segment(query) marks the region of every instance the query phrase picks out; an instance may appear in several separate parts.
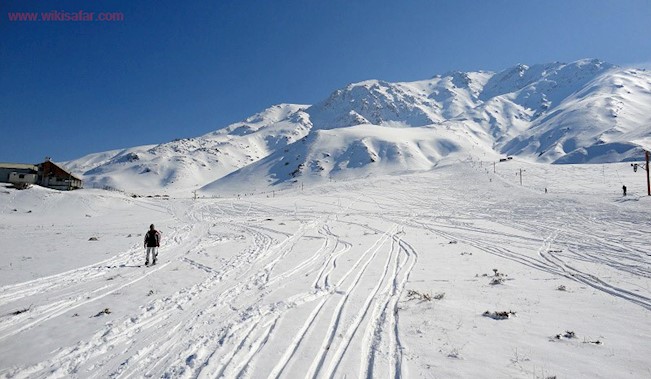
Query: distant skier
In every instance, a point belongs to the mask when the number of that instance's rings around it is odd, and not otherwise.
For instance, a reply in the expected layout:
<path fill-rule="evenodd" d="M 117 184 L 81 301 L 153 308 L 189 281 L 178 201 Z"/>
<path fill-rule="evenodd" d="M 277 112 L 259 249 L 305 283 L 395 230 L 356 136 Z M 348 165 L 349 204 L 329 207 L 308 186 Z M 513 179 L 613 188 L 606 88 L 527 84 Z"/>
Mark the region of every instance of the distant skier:
<path fill-rule="evenodd" d="M 622 188 L 623 192 L 623 196 L 626 196 L 627 194 L 627 188 L 624 184 Z"/>
<path fill-rule="evenodd" d="M 157 262 L 157 258 L 158 252 L 157 250 L 160 245 L 160 241 L 161 237 L 160 233 L 156 230 L 154 224 L 150 224 L 150 229 L 145 235 L 144 242 L 144 246 L 146 249 L 146 260 L 145 265 L 149 265 L 150 260 L 149 258 L 151 254 L 152 259 L 152 263 L 154 266 Z"/>

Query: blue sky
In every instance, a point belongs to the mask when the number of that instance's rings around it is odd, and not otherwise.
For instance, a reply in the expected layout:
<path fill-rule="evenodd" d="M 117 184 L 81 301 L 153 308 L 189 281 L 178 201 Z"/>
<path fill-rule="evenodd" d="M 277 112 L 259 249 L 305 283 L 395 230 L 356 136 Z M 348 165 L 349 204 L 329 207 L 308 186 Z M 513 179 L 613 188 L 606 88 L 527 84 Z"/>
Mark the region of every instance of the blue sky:
<path fill-rule="evenodd" d="M 545 1 L 467 0 L 407 0 L 403 1 L 303 0 L 122 1 L 4 0 L 0 1 L 0 161 L 39 162 L 47 155 L 60 162 L 90 153 L 197 136 L 221 128 L 277 103 L 311 104 L 326 98 L 332 91 L 349 83 L 369 79 L 404 81 L 423 79 L 452 70 L 501 70 L 519 63 L 568 62 L 584 58 L 597 58 L 619 65 L 649 65 L 651 54 L 651 0 L 549 0 Z M 9 20 L 9 12 L 52 12 L 115 12 L 124 15 L 124 21 L 106 22 L 21 22 Z"/>

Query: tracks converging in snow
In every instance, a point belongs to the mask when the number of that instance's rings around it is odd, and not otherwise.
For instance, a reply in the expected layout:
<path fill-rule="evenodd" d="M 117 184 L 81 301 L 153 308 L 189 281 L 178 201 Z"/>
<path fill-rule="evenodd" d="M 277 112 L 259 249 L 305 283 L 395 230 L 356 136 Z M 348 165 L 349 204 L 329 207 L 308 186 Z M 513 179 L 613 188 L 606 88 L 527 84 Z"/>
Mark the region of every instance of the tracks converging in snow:
<path fill-rule="evenodd" d="M 637 282 L 631 284 L 619 278 L 648 279 L 651 275 L 648 255 L 637 231 L 627 232 L 633 224 L 629 216 L 611 210 L 583 212 L 576 198 L 540 199 L 513 208 L 504 200 L 469 194 L 467 203 L 459 204 L 457 194 L 441 182 L 438 189 L 429 189 L 429 180 L 414 176 L 415 188 L 406 188 L 386 178 L 383 186 L 346 187 L 347 191 L 325 189 L 317 195 L 305 195 L 293 200 L 252 198 L 248 201 L 231 199 L 169 200 L 164 210 L 175 218 L 167 227 L 158 265 L 144 268 L 142 248 L 136 244 L 92 265 L 0 288 L 0 343 L 9 346 L 24 338 L 52 333 L 61 337 L 71 325 L 79 325 L 81 332 L 49 341 L 33 360 L 16 365 L 3 360 L 0 377 L 40 377 L 55 376 L 129 378 L 133 377 L 200 378 L 228 377 L 257 378 L 408 377 L 414 355 L 400 321 L 411 276 L 423 257 L 435 261 L 448 241 L 553 277 L 570 280 L 651 311 L 650 293 Z M 557 208 L 564 207 L 567 211 L 559 218 Z"/>
<path fill-rule="evenodd" d="M 301 351 L 313 349 L 313 338 L 323 338 L 323 344 L 315 353 L 309 369 L 310 377 L 333 377 L 353 342 L 362 344 L 361 371 L 371 373 L 376 357 L 376 350 L 380 347 L 386 351 L 393 371 L 399 373 L 400 355 L 397 336 L 396 305 L 417 255 L 403 240 L 404 230 L 397 224 L 389 224 L 385 231 L 376 231 L 367 248 L 355 246 L 333 231 L 350 229 L 353 224 L 337 222 L 332 215 L 307 215 L 278 208 L 273 209 L 251 204 L 212 204 L 199 202 L 178 211 L 179 225 L 167 234 L 161 257 L 163 263 L 149 268 L 140 267 L 142 256 L 137 246 L 106 261 L 68 272 L 2 288 L 0 294 L 2 305 L 37 296 L 39 303 L 27 315 L 4 318 L 0 326 L 0 339 L 8 339 L 53 318 L 71 315 L 75 310 L 148 280 L 180 269 L 202 272 L 191 283 L 164 297 L 151 300 L 130 316 L 113 320 L 92 336 L 68 348 L 62 348 L 50 359 L 28 367 L 4 372 L 9 376 L 48 371 L 62 374 L 83 372 L 92 377 L 126 377 L 157 373 L 170 377 L 227 377 L 242 376 L 253 370 L 252 365 L 274 353 L 282 351 L 268 375 L 275 377 L 290 375 Z M 287 232 L 255 222 L 232 222 L 233 218 L 258 218 L 275 212 L 282 217 L 290 213 L 297 228 Z M 214 261 L 212 254 L 229 243 L 242 245 L 230 256 Z M 269 349 L 268 344 L 280 336 L 288 342 L 284 350 Z M 360 307 L 352 299 L 364 299 Z M 380 266 L 380 272 L 370 272 Z"/>

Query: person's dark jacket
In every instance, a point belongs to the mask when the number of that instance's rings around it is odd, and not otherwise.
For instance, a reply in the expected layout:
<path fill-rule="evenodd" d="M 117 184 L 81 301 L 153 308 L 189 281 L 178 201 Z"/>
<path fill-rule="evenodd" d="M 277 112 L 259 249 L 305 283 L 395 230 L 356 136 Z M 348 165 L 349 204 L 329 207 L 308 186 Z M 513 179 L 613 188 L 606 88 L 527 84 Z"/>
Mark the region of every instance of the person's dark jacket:
<path fill-rule="evenodd" d="M 145 237 L 144 242 L 147 247 L 159 247 L 160 245 L 160 233 L 156 230 L 150 230 L 146 233 Z"/>

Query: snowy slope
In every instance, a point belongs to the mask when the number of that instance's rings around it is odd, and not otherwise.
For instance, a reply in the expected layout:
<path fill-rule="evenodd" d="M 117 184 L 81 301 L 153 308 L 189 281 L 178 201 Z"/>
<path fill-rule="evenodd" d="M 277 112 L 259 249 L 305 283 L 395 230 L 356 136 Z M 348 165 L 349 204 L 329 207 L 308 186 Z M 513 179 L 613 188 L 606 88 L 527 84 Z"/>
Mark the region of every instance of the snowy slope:
<path fill-rule="evenodd" d="M 24 191 L 0 188 L 0 378 L 138 378 L 142 377 L 195 378 L 646 378 L 650 371 L 651 338 L 650 237 L 645 228 L 651 214 L 643 176 L 624 163 L 604 165 L 555 165 L 531 163 L 517 159 L 492 166 L 492 161 L 453 163 L 423 172 L 316 183 L 274 194 L 250 194 L 245 198 L 151 199 L 98 190 L 59 192 L 34 187 Z M 158 266 L 144 267 L 142 237 L 152 221 L 163 234 Z M 621 197 L 621 184 L 629 186 L 629 196 Z M 370 139 L 366 147 L 379 147 L 380 140 Z M 524 168 L 523 186 L 514 173 Z M 333 130 L 318 133 L 325 143 Z M 354 145 L 354 126 L 346 131 Z"/>
<path fill-rule="evenodd" d="M 311 107 L 307 111 L 317 129 L 330 129 L 368 123 L 378 125 L 424 126 L 439 123 L 468 111 L 477 105 L 477 95 L 482 85 L 490 75 L 486 73 L 469 73 L 453 72 L 442 76 L 438 76 L 430 80 L 405 83 L 391 83 L 374 80 L 352 84 L 331 94 L 328 99 Z"/>
<path fill-rule="evenodd" d="M 67 163 L 91 185 L 109 186 L 139 193 L 163 192 L 176 193 L 199 189 L 229 188 L 288 183 L 298 174 L 331 179 L 333 174 L 347 176 L 406 172 L 429 169 L 452 154 L 460 158 L 510 155 L 546 163 L 594 163 L 639 160 L 643 155 L 637 143 L 651 138 L 651 74 L 643 70 L 618 68 L 598 60 L 592 59 L 573 62 L 515 66 L 500 72 L 451 72 L 422 81 L 393 83 L 375 80 L 351 84 L 332 93 L 326 100 L 310 106 L 284 104 L 272 107 L 243 121 L 203 136 L 152 146 L 146 146 L 90 155 Z M 453 146 L 446 148 L 447 141 L 454 141 Z"/>
<path fill-rule="evenodd" d="M 282 104 L 270 108 L 243 121 L 217 131 L 195 138 L 181 139 L 158 145 L 143 146 L 89 155 L 70 162 L 66 162 L 66 166 L 75 172 L 81 173 L 88 186 L 106 186 L 139 193 L 166 192 L 176 192 L 194 189 L 258 160 L 271 152 L 305 136 L 311 127 L 310 122 L 303 111 L 305 106 L 290 104 Z"/>
<path fill-rule="evenodd" d="M 422 127 L 401 128 L 365 124 L 343 128 L 316 130 L 303 139 L 275 152 L 264 159 L 243 168 L 202 188 L 202 192 L 211 193 L 259 191 L 271 186 L 329 180 L 340 180 L 388 174 L 396 175 L 414 171 L 426 171 L 446 162 L 456 162 L 467 158 L 470 151 L 473 155 L 495 160 L 499 157 L 479 139 L 462 128 Z"/>
<path fill-rule="evenodd" d="M 636 144 L 631 142 L 650 136 L 651 114 L 648 109 L 651 104 L 651 75 L 646 71 L 631 69 L 613 69 L 606 75 L 596 77 L 574 93 L 567 97 L 555 108 L 533 122 L 531 128 L 505 146 L 505 152 L 517 155 L 537 155 L 540 161 L 562 163 L 597 163 L 639 159 L 643 155 Z"/>

